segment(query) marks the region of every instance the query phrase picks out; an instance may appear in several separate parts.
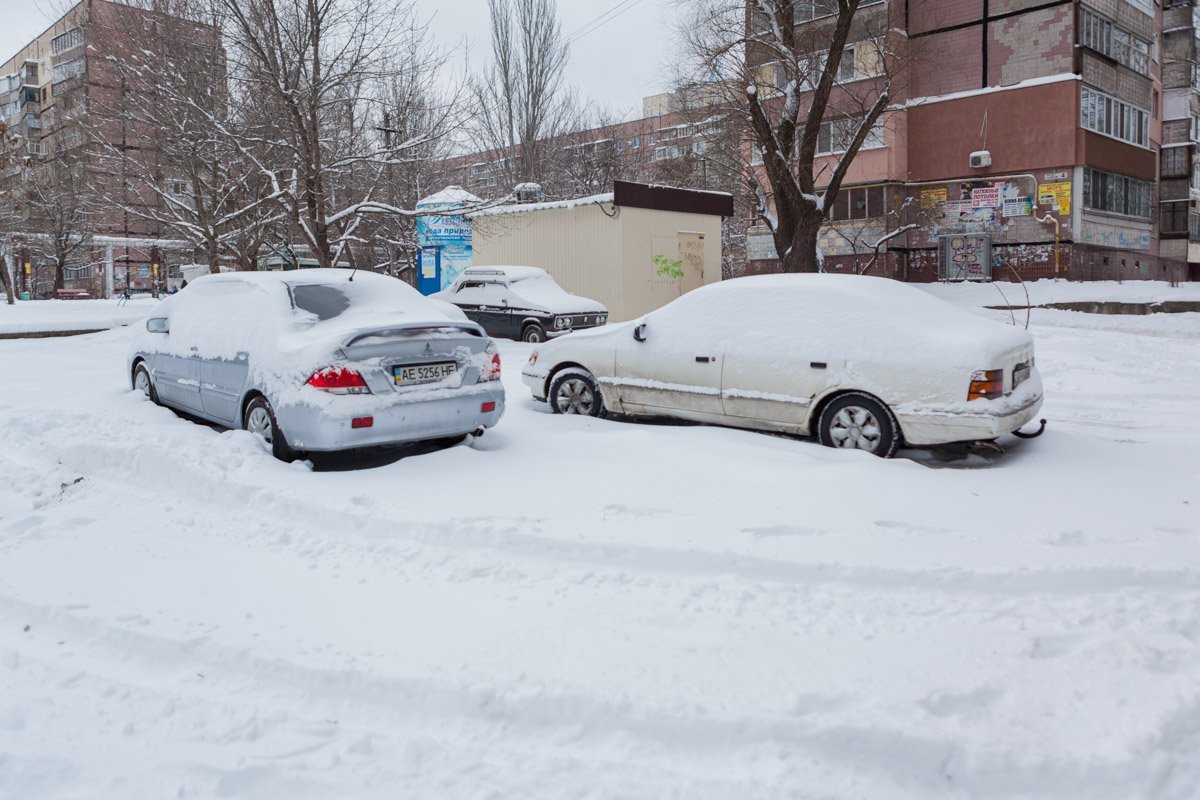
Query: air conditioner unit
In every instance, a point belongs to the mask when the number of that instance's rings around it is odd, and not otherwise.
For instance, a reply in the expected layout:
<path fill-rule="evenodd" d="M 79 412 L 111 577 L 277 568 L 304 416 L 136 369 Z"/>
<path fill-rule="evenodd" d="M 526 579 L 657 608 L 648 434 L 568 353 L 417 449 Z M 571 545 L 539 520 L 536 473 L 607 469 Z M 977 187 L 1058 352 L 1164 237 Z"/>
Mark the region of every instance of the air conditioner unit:
<path fill-rule="evenodd" d="M 992 163 L 991 155 L 989 151 L 983 150 L 970 153 L 970 165 L 972 169 L 978 169 L 990 167 Z"/>

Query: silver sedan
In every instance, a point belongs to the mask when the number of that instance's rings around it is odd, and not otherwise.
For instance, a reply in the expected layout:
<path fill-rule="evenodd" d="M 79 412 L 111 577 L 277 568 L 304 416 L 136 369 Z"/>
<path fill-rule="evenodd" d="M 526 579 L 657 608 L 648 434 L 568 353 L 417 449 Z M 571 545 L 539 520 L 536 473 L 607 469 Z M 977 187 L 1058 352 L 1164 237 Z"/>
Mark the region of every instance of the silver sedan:
<path fill-rule="evenodd" d="M 202 277 L 155 308 L 131 346 L 127 367 L 132 386 L 155 402 L 224 426 L 245 428 L 265 439 L 277 457 L 288 461 L 303 452 L 325 452 L 477 434 L 497 423 L 505 410 L 499 356 L 494 344 L 476 323 L 448 317 L 439 307 L 397 279 L 369 273 L 332 269 L 258 273 L 230 273 Z"/>

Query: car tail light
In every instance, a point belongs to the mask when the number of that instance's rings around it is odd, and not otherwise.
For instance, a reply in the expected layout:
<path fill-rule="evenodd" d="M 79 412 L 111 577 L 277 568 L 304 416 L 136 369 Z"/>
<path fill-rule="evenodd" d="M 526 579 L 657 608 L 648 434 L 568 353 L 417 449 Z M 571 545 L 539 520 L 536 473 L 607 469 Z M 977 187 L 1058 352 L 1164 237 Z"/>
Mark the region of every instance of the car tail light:
<path fill-rule="evenodd" d="M 495 401 L 488 401 L 481 404 L 481 413 L 487 413 L 494 412 L 496 408 L 496 404 Z"/>
<path fill-rule="evenodd" d="M 968 394 L 968 401 L 978 399 L 996 399 L 1003 395 L 1003 370 L 978 370 L 973 373 Z"/>
<path fill-rule="evenodd" d="M 335 394 L 369 394 L 370 390 L 359 372 L 343 367 L 328 367 L 314 373 L 307 381 L 307 385 L 320 390 Z"/>
<path fill-rule="evenodd" d="M 491 358 L 480 371 L 479 382 L 488 381 L 499 380 L 501 376 L 501 358 L 493 342 L 489 344 L 485 351 L 485 355 L 490 354 Z"/>
<path fill-rule="evenodd" d="M 532 366 L 536 364 L 538 359 L 538 350 L 533 350 L 530 355 L 528 359 L 528 364 Z"/>
<path fill-rule="evenodd" d="M 370 416 L 366 417 L 352 418 L 351 425 L 352 429 L 369 428 L 373 426 L 373 417 Z"/>

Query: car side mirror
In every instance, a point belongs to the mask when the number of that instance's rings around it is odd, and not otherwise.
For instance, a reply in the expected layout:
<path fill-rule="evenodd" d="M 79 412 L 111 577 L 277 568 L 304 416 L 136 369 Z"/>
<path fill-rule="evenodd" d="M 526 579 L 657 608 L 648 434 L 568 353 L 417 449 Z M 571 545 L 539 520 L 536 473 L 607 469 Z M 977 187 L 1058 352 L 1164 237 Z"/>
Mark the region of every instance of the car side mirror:
<path fill-rule="evenodd" d="M 633 330 L 633 338 L 637 341 L 642 342 L 646 341 L 646 337 L 645 333 L 647 324 L 643 323 L 636 326 Z"/>
<path fill-rule="evenodd" d="M 161 333 L 165 334 L 169 332 L 169 324 L 167 318 L 149 318 L 146 323 L 146 331 L 153 333 Z"/>

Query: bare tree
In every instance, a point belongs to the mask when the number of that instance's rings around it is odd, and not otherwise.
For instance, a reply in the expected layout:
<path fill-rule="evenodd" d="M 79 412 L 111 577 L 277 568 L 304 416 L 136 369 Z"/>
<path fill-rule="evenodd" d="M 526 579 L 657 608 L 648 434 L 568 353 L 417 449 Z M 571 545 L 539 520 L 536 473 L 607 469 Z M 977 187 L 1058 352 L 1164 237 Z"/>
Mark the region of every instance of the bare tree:
<path fill-rule="evenodd" d="M 743 116 L 750 140 L 742 155 L 744 176 L 756 199 L 755 215 L 769 227 L 784 272 L 816 272 L 822 267 L 817 237 L 842 187 L 851 163 L 864 147 L 883 145 L 882 119 L 892 95 L 897 54 L 891 42 L 886 5 L 860 12 L 860 0 L 831 0 L 806 4 L 789 0 L 750 0 L 749 6 L 738 0 L 697 0 L 682 34 L 694 67 L 703 75 L 717 74 L 729 78 L 725 85 L 738 87 L 723 99 L 728 109 Z"/>
<path fill-rule="evenodd" d="M 394 74 L 393 54 L 421 51 L 432 60 L 429 49 L 421 49 L 427 33 L 425 25 L 403 22 L 415 18 L 412 0 L 221 0 L 232 42 L 231 63 L 243 90 L 270 113 L 258 128 L 223 126 L 245 155 L 253 159 L 301 240 L 322 266 L 333 266 L 348 247 L 364 241 L 364 216 L 399 211 L 386 201 L 387 167 L 407 163 L 412 152 L 439 135 L 433 130 L 418 130 L 404 137 L 384 135 L 380 103 L 381 84 Z M 436 125 L 450 118 L 445 108 Z"/>
<path fill-rule="evenodd" d="M 262 240 L 260 229 L 282 217 L 273 191 L 256 163 L 224 132 L 249 124 L 255 106 L 240 94 L 236 104 L 228 93 L 224 47 L 220 36 L 218 10 L 213 0 L 177 0 L 170 15 L 161 17 L 154 49 L 129 52 L 122 60 L 110 56 L 108 67 L 124 90 L 112 98 L 119 107 L 98 109 L 98 118 L 121 118 L 126 128 L 140 133 L 138 149 L 132 155 L 124 140 L 105 135 L 103 123 L 96 125 L 89 138 L 96 146 L 102 182 L 120 174 L 127 190 L 108 201 L 126 214 L 153 224 L 154 229 L 189 243 L 215 274 L 223 257 L 241 262 L 246 240 Z"/>
<path fill-rule="evenodd" d="M 22 170 L 17 194 L 19 207 L 24 213 L 25 230 L 39 241 L 41 254 L 54 268 L 54 289 L 65 288 L 65 275 L 68 265 L 80 255 L 87 254 L 94 228 L 95 210 L 90 206 L 84 167 L 80 159 L 69 152 L 61 152 L 44 162 L 33 164 Z"/>
<path fill-rule="evenodd" d="M 552 141 L 563 134 L 577 128 L 575 104 L 564 84 L 563 76 L 568 58 L 568 48 L 558 20 L 556 0 L 489 0 L 492 64 L 470 82 L 475 116 L 470 132 L 476 150 L 492 153 L 500 167 L 497 178 L 508 188 L 523 182 L 546 182 L 552 159 Z"/>

